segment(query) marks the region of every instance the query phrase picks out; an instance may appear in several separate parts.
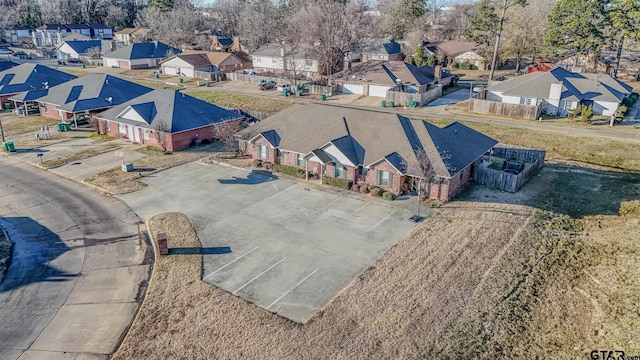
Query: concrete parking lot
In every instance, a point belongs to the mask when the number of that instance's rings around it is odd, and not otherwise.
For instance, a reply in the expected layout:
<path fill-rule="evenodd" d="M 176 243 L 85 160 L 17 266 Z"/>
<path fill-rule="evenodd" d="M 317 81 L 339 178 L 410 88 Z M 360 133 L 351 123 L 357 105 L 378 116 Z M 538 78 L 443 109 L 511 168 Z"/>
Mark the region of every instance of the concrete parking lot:
<path fill-rule="evenodd" d="M 120 197 L 144 219 L 169 211 L 179 211 L 188 215 L 200 238 L 203 248 L 204 280 L 260 306 L 297 322 L 305 323 L 373 262 L 383 254 L 415 224 L 407 219 L 413 214 L 392 204 L 379 203 L 359 194 L 336 192 L 302 182 L 296 182 L 223 166 L 192 163 L 170 169 L 144 179 L 149 188 Z"/>

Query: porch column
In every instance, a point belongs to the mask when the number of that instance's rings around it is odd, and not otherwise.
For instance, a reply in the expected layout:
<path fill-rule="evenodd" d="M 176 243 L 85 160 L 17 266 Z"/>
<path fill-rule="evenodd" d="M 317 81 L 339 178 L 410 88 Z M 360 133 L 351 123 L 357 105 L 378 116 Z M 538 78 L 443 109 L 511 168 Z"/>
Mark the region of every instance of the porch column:
<path fill-rule="evenodd" d="M 308 166 L 308 161 L 305 161 L 305 180 L 308 181 L 309 179 L 308 173 L 309 175 Z"/>

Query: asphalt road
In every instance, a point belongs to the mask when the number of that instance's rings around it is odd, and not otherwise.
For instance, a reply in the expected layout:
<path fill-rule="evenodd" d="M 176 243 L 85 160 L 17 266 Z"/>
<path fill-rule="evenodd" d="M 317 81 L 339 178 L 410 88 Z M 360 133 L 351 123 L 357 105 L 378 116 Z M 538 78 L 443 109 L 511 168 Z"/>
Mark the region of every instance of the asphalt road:
<path fill-rule="evenodd" d="M 37 168 L 0 157 L 0 224 L 6 229 L 14 244 L 14 258 L 6 277 L 0 286 L 0 359 L 7 360 L 17 359 L 106 358 L 116 349 L 139 307 L 149 277 L 153 254 L 144 235 L 146 230 L 139 217 L 120 201 L 100 194 L 86 187 Z"/>

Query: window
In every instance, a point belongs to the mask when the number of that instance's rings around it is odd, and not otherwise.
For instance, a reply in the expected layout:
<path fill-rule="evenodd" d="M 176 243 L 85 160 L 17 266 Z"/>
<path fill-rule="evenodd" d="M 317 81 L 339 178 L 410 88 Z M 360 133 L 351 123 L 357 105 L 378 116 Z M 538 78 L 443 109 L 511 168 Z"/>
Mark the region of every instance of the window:
<path fill-rule="evenodd" d="M 377 185 L 388 187 L 392 187 L 392 178 L 393 176 L 391 172 L 379 170 L 377 172 Z"/>
<path fill-rule="evenodd" d="M 306 162 L 304 159 L 302 154 L 295 154 L 295 165 L 299 167 L 306 167 Z"/>
<path fill-rule="evenodd" d="M 368 175 L 368 171 L 369 169 L 364 167 L 360 167 L 359 170 L 360 175 L 366 176 Z"/>
<path fill-rule="evenodd" d="M 278 63 L 278 59 L 276 58 L 272 58 L 272 64 L 277 64 Z"/>
<path fill-rule="evenodd" d="M 262 145 L 258 145 L 258 158 L 266 160 L 268 160 L 268 149 L 267 147 Z"/>
<path fill-rule="evenodd" d="M 346 178 L 346 169 L 344 165 L 339 163 L 333 163 L 334 167 L 334 177 L 339 178 Z"/>
<path fill-rule="evenodd" d="M 127 129 L 125 124 L 121 123 L 118 124 L 119 133 L 123 135 L 126 135 L 127 133 Z"/>
<path fill-rule="evenodd" d="M 279 158 L 283 157 L 283 154 L 281 150 L 279 149 L 277 149 L 276 152 L 276 156 Z"/>
<path fill-rule="evenodd" d="M 143 129 L 143 139 L 145 140 L 149 140 L 149 133 L 150 133 L 149 129 Z"/>

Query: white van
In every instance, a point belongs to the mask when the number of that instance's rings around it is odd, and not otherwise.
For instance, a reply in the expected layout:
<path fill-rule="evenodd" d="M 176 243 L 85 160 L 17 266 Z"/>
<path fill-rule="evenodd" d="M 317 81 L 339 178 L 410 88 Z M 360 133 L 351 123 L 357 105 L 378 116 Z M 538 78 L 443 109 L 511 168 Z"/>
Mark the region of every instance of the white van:
<path fill-rule="evenodd" d="M 282 92 L 285 90 L 289 91 L 290 93 L 291 89 L 291 85 L 289 84 L 279 84 L 277 87 L 277 91 Z"/>

